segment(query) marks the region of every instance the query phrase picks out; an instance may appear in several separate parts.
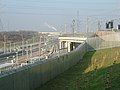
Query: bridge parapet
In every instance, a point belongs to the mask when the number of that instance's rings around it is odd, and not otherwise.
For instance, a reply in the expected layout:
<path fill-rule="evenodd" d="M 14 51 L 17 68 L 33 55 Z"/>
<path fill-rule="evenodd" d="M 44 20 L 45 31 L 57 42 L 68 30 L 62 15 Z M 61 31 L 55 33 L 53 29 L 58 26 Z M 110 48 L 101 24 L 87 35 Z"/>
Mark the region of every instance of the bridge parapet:
<path fill-rule="evenodd" d="M 92 37 L 96 36 L 95 35 L 94 33 L 75 33 L 73 34 L 64 34 L 60 35 L 58 39 L 59 39 L 59 48 L 62 49 L 63 48 L 67 48 L 68 52 L 69 52 L 75 49 L 75 47 L 76 49 L 78 45 L 79 47 L 79 45 L 87 40 L 87 38 Z"/>

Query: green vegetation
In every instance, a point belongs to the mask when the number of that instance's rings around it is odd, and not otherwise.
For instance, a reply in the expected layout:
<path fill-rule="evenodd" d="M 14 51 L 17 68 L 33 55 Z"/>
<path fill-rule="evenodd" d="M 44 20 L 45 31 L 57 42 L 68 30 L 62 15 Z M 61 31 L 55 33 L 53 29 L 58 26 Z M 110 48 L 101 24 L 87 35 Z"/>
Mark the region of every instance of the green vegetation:
<path fill-rule="evenodd" d="M 68 70 L 58 76 L 52 80 L 50 81 L 40 88 L 36 89 L 37 90 L 120 90 L 120 48 L 109 48 L 111 49 L 106 49 L 102 50 L 94 51 L 86 53 L 86 54 L 82 60 L 76 65 L 72 67 Z"/>

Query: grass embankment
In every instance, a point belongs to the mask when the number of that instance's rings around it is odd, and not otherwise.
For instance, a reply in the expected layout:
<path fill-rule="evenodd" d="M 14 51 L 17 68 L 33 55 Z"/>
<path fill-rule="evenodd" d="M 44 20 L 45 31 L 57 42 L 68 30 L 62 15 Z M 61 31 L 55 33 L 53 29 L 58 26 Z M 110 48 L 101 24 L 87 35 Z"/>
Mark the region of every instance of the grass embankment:
<path fill-rule="evenodd" d="M 71 68 L 65 72 L 58 76 L 54 79 L 50 81 L 40 88 L 36 89 L 37 90 L 120 90 L 120 48 L 110 48 L 112 49 L 108 49 L 102 50 L 89 52 L 84 56 L 83 60 L 82 60 L 76 65 Z"/>

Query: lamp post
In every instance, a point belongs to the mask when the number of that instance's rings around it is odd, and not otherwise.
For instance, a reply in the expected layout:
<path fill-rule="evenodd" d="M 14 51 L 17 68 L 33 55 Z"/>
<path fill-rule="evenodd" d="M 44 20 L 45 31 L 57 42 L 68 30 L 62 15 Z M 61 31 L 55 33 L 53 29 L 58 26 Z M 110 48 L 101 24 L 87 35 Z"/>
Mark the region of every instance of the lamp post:
<path fill-rule="evenodd" d="M 11 47 L 11 41 L 10 43 L 10 54 L 12 50 Z"/>
<path fill-rule="evenodd" d="M 72 24 L 73 35 L 74 37 L 75 31 L 75 19 L 73 19 Z"/>
<path fill-rule="evenodd" d="M 34 43 L 34 34 L 33 36 L 33 45 Z"/>
<path fill-rule="evenodd" d="M 22 57 L 24 52 L 24 50 L 23 52 L 24 48 L 24 41 L 23 34 L 21 34 L 22 42 Z"/>
<path fill-rule="evenodd" d="M 6 52 L 6 36 L 4 34 L 4 55 Z"/>
<path fill-rule="evenodd" d="M 16 52 L 16 63 L 18 63 L 18 52 Z"/>
<path fill-rule="evenodd" d="M 6 52 L 6 42 L 4 42 L 4 55 Z"/>
<path fill-rule="evenodd" d="M 86 33 L 90 32 L 89 31 L 89 18 L 87 18 L 86 29 Z"/>
<path fill-rule="evenodd" d="M 39 58 L 41 55 L 41 37 L 40 35 L 39 42 Z"/>
<path fill-rule="evenodd" d="M 29 50 L 28 45 L 28 41 L 26 41 L 26 45 L 27 49 L 26 47 L 27 51 L 26 49 L 27 57 L 27 61 L 28 59 L 28 48 Z"/>
<path fill-rule="evenodd" d="M 33 53 L 32 52 L 33 47 L 32 49 L 32 44 L 30 45 L 31 47 L 31 58 Z"/>
<path fill-rule="evenodd" d="M 16 51 L 15 41 L 14 44 L 14 51 Z"/>

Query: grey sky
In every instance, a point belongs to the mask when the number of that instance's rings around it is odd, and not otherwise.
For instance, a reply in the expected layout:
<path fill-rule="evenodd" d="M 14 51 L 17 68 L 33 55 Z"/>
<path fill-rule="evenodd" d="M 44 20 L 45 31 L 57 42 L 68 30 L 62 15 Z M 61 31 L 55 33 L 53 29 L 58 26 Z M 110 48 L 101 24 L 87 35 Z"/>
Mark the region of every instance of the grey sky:
<path fill-rule="evenodd" d="M 47 23 L 55 27 L 59 31 L 64 31 L 64 27 L 65 23 L 67 26 L 67 30 L 70 30 L 72 21 L 74 19 L 77 21 L 78 16 L 77 13 L 79 10 L 79 27 L 81 28 L 80 31 L 84 31 L 87 17 L 89 17 L 89 23 L 94 25 L 94 23 L 96 24 L 98 20 L 102 22 L 102 21 L 106 21 L 111 19 L 115 19 L 116 21 L 119 17 L 120 5 L 120 0 L 0 0 L 0 17 L 1 21 L 0 23 L 2 26 L 0 26 L 1 28 L 3 27 L 4 30 L 28 30 L 47 31 L 54 31 L 46 26 L 45 23 Z M 90 25 L 92 30 L 92 28 L 95 26 Z"/>

